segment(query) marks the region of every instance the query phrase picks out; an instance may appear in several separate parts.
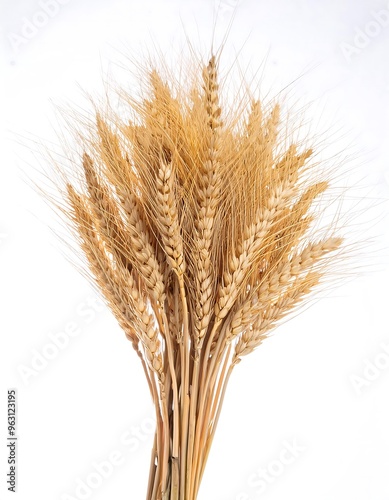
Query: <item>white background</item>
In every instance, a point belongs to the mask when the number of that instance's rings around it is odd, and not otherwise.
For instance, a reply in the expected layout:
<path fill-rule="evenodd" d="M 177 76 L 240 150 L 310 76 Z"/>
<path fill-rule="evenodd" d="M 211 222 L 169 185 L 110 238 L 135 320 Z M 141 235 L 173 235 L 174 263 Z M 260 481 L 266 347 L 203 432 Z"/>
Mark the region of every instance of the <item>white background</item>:
<path fill-rule="evenodd" d="M 384 345 L 389 353 L 387 228 L 389 188 L 389 3 L 377 0 L 221 0 L 215 42 L 221 41 L 236 10 L 225 51 L 225 61 L 230 61 L 241 48 L 241 64 L 254 72 L 264 61 L 263 92 L 273 94 L 290 84 L 290 100 L 313 104 L 311 112 L 318 133 L 331 124 L 337 150 L 350 154 L 348 181 L 361 180 L 356 193 L 368 193 L 371 209 L 359 219 L 376 233 L 379 251 L 371 251 L 354 273 L 362 274 L 285 325 L 242 363 L 233 375 L 199 498 L 203 500 L 279 500 L 289 498 L 324 500 L 389 500 L 389 364 Z M 140 499 L 145 497 L 150 453 L 152 408 L 138 360 L 110 313 L 95 300 L 94 291 L 63 256 L 61 245 L 47 228 L 57 223 L 51 211 L 25 179 L 35 179 L 41 161 L 34 153 L 39 147 L 30 140 L 56 141 L 53 102 L 80 101 L 80 87 L 93 93 L 101 89 L 102 72 L 124 52 L 136 57 L 145 46 L 152 53 L 155 46 L 168 55 L 186 46 L 184 30 L 194 45 L 208 55 L 217 4 L 211 0 L 167 1 L 70 0 L 66 1 L 2 0 L 1 114 L 3 122 L 0 173 L 0 257 L 1 351 L 0 498 L 13 498 L 6 490 L 6 388 L 18 388 L 18 496 L 19 500 Z M 40 369 L 25 377 L 20 374 L 46 352 L 54 334 L 74 328 L 79 332 Z M 110 459 L 116 450 L 122 458 L 120 465 L 114 465 L 100 481 L 93 465 Z M 76 486 L 94 479 L 100 484 L 81 496 Z M 297 445 L 296 457 L 285 451 L 286 443 Z M 268 471 L 267 479 L 259 481 L 260 467 Z M 355 381 L 364 377 L 365 385 L 358 391 Z M 369 362 L 381 364 L 376 370 L 366 368 Z M 287 455 L 289 463 L 273 462 Z M 43 11 L 50 2 L 50 18 Z"/>

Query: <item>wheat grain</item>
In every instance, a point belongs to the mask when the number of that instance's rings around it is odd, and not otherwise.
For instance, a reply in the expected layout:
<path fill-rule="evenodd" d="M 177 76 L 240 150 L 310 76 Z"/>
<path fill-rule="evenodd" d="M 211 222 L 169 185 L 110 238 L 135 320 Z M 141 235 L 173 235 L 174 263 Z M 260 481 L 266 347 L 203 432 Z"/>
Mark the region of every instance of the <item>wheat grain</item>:
<path fill-rule="evenodd" d="M 178 216 L 177 202 L 175 197 L 174 188 L 174 175 L 173 166 L 161 160 L 156 181 L 156 204 L 155 208 L 157 219 L 156 223 L 160 231 L 161 237 L 168 260 L 172 268 L 177 274 L 182 275 L 185 271 L 185 263 L 183 245 Z"/>
<path fill-rule="evenodd" d="M 109 128 L 101 116 L 97 114 L 97 128 L 100 139 L 101 155 L 105 164 L 114 183 L 116 192 L 120 200 L 124 212 L 125 236 L 128 242 L 126 245 L 127 251 L 131 253 L 131 259 L 135 268 L 143 279 L 149 292 L 158 303 L 164 305 L 164 282 L 161 267 L 155 251 L 155 242 L 153 248 L 153 239 L 142 215 L 141 206 L 132 187 L 134 183 L 128 162 L 124 160 L 118 138 Z"/>
<path fill-rule="evenodd" d="M 272 226 L 274 219 L 277 215 L 284 207 L 286 201 L 294 190 L 290 185 L 275 187 L 273 194 L 268 198 L 267 207 L 258 211 L 257 220 L 245 228 L 243 234 L 243 239 L 237 245 L 236 254 L 231 256 L 228 262 L 228 268 L 223 275 L 223 283 L 218 292 L 218 299 L 215 309 L 215 313 L 217 320 L 223 319 L 231 308 L 235 301 L 240 288 L 254 259 L 262 252 L 265 239 Z"/>
<path fill-rule="evenodd" d="M 331 238 L 315 243 L 311 243 L 301 252 L 297 253 L 288 261 L 279 263 L 273 271 L 269 272 L 269 275 L 264 278 L 262 282 L 249 297 L 244 300 L 231 319 L 226 338 L 229 343 L 238 335 L 249 326 L 262 311 L 278 297 L 282 294 L 287 286 L 292 286 L 295 278 L 302 275 L 308 269 L 313 269 L 316 264 L 328 253 L 338 249 L 342 242 L 342 238 Z"/>
<path fill-rule="evenodd" d="M 196 278 L 196 289 L 197 293 L 195 297 L 196 325 L 197 352 L 208 326 L 211 313 L 214 286 L 214 268 L 212 264 L 211 248 L 214 236 L 214 224 L 220 197 L 221 179 L 219 156 L 220 143 L 221 109 L 219 104 L 216 60 L 213 56 L 208 65 L 203 71 L 204 93 L 203 97 L 209 130 L 206 130 L 207 134 L 208 150 L 204 161 L 201 166 L 198 177 L 198 186 L 195 195 L 197 212 L 195 216 L 195 253 L 193 274 Z"/>
<path fill-rule="evenodd" d="M 245 331 L 237 343 L 236 346 L 232 364 L 236 364 L 240 361 L 242 357 L 250 353 L 261 344 L 269 331 L 292 309 L 297 306 L 312 289 L 319 284 L 320 277 L 320 273 L 312 272 L 302 278 L 300 278 L 279 298 L 275 304 L 269 306 L 268 309 L 263 316 L 259 316 L 255 322 Z"/>

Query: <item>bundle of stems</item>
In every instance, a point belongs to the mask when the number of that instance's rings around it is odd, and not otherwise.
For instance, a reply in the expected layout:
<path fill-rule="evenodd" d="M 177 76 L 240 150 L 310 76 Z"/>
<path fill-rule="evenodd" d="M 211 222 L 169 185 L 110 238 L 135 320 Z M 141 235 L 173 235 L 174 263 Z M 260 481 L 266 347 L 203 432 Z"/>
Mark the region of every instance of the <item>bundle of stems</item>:
<path fill-rule="evenodd" d="M 316 223 L 321 219 L 320 202 L 330 183 L 315 163 L 312 149 L 287 138 L 279 103 L 265 106 L 248 91 L 236 95 L 235 106 L 223 106 L 219 78 L 219 57 L 212 56 L 206 64 L 201 63 L 178 86 L 173 77 L 170 82 L 154 67 L 148 68 L 143 93 L 135 98 L 127 91 L 121 90 L 121 114 L 96 111 L 83 137 L 77 180 L 66 178 L 63 211 L 70 222 L 94 280 L 140 359 L 155 407 L 156 427 L 147 493 L 147 500 L 196 500 L 214 436 L 231 373 L 244 356 L 252 352 L 278 323 L 306 299 L 327 273 L 342 244 L 332 224 L 320 231 Z"/>

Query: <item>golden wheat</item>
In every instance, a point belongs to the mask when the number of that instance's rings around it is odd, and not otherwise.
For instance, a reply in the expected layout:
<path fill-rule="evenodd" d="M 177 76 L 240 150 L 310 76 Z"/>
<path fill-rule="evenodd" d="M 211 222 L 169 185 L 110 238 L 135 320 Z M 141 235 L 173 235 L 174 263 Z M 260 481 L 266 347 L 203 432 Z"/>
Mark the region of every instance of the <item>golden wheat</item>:
<path fill-rule="evenodd" d="M 147 500 L 192 500 L 196 498 L 222 406 L 227 383 L 235 366 L 258 346 L 281 320 L 304 301 L 323 279 L 343 243 L 330 224 L 326 233 L 318 223 L 322 216 L 321 200 L 331 184 L 311 161 L 313 150 L 284 136 L 282 107 L 277 102 L 269 108 L 246 92 L 245 111 L 223 107 L 223 89 L 219 79 L 219 58 L 213 55 L 197 74 L 191 74 L 191 83 L 166 81 L 155 68 L 146 69 L 144 96 L 136 99 L 123 90 L 119 94 L 129 114 L 97 111 L 93 125 L 84 130 L 83 154 L 79 161 L 81 183 L 68 181 L 63 193 L 67 204 L 63 211 L 78 235 L 78 242 L 87 260 L 91 275 L 141 360 L 155 405 L 157 424 L 151 461 Z"/>

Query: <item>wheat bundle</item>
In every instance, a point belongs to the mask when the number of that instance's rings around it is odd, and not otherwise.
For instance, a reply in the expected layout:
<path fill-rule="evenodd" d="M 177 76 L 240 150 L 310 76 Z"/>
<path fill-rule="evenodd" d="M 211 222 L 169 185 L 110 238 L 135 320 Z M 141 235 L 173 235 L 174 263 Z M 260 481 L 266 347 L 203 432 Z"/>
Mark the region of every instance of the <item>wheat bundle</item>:
<path fill-rule="evenodd" d="M 155 407 L 157 423 L 146 499 L 194 500 L 197 495 L 218 421 L 228 380 L 235 366 L 258 346 L 282 319 L 305 301 L 325 276 L 342 243 L 333 226 L 315 232 L 315 224 L 321 215 L 319 202 L 328 191 L 328 179 L 317 173 L 312 150 L 301 143 L 286 140 L 282 128 L 282 108 L 276 103 L 267 107 L 247 93 L 234 109 L 224 109 L 219 77 L 219 57 L 212 56 L 193 78 L 179 89 L 153 69 L 147 70 L 146 93 L 138 100 L 123 91 L 121 96 L 128 110 L 127 116 L 109 116 L 101 111 L 96 113 L 80 161 L 80 182 L 67 182 L 63 193 L 66 205 L 63 211 L 76 231 L 78 241 L 87 260 L 91 275 L 140 358 Z"/>

